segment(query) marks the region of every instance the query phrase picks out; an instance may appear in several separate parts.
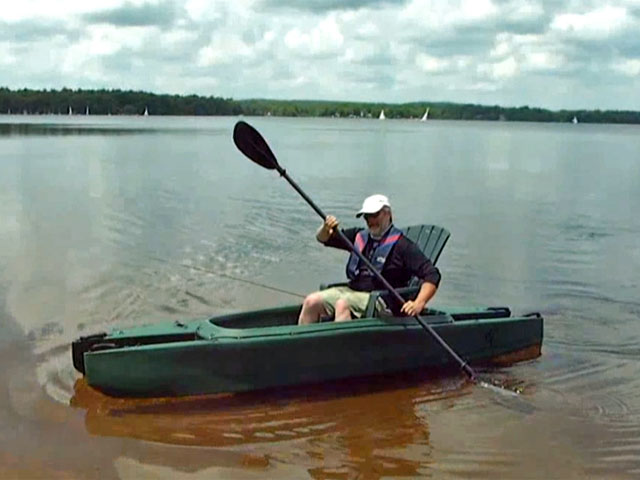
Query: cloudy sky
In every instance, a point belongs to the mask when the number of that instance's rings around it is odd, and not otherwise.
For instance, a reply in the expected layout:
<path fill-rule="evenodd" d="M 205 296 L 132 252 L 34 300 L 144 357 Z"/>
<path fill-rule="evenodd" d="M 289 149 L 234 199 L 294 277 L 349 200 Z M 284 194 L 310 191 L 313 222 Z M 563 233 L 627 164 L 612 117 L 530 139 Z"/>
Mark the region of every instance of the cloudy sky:
<path fill-rule="evenodd" d="M 122 88 L 167 93 L 212 95 L 237 98 L 285 98 L 374 101 L 381 102 L 445 101 L 553 108 L 607 108 L 640 110 L 640 0 L 208 0 L 19 0 L 4 3 L 0 13 L 0 85 L 15 88 Z"/>

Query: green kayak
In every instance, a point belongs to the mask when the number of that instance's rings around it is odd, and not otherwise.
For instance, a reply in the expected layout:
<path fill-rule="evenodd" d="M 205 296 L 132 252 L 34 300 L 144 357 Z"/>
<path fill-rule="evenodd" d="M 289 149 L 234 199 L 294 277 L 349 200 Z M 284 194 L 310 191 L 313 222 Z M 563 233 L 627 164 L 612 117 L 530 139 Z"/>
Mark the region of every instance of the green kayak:
<path fill-rule="evenodd" d="M 110 395 L 144 397 L 190 395 L 245 391 L 404 371 L 419 368 L 452 366 L 451 358 L 412 317 L 368 318 L 346 322 L 329 322 L 297 326 L 300 304 L 286 307 L 237 313 L 196 320 L 169 322 L 117 330 L 81 338 L 73 342 L 72 352 L 74 367 L 84 375 L 89 385 Z M 543 318 L 537 313 L 514 317 L 506 307 L 483 308 L 446 308 L 425 310 L 423 319 L 467 362 L 486 364 L 510 363 L 539 356 L 543 337 Z"/>

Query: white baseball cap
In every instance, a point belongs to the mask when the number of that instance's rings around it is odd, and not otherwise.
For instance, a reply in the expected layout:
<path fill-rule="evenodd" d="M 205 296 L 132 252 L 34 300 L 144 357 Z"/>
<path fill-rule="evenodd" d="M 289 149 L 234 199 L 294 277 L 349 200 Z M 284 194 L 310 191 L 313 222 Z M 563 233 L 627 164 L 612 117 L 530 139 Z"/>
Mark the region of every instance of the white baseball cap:
<path fill-rule="evenodd" d="M 360 217 L 364 214 L 371 214 L 376 213 L 384 207 L 391 207 L 389 200 L 385 195 L 379 194 L 375 194 L 366 198 L 363 202 L 362 207 L 355 217 Z"/>

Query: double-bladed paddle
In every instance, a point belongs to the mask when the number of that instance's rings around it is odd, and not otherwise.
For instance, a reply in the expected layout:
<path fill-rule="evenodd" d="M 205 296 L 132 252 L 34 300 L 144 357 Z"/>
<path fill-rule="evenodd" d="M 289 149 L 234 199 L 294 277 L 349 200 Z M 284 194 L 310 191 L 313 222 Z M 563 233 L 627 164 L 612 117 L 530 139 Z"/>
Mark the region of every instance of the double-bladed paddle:
<path fill-rule="evenodd" d="M 288 181 L 291 186 L 300 194 L 322 219 L 326 219 L 326 215 L 306 194 L 279 164 L 275 156 L 263 137 L 254 127 L 243 121 L 238 121 L 234 127 L 233 138 L 235 144 L 240 151 L 251 160 L 266 169 L 275 170 Z M 416 314 L 414 318 L 455 361 L 471 381 L 482 386 L 505 393 L 516 395 L 513 391 L 504 389 L 483 381 L 479 380 L 473 369 L 450 347 L 420 315 Z M 341 239 L 358 257 L 401 305 L 406 300 L 400 295 L 362 253 L 358 251 L 340 229 L 336 229 L 337 233 Z"/>

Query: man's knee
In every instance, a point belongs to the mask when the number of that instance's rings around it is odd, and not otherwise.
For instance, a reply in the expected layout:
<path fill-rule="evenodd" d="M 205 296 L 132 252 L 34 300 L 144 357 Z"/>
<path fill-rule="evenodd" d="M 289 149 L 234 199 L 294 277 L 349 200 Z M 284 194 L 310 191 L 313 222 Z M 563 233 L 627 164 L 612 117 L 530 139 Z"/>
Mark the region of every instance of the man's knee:
<path fill-rule="evenodd" d="M 323 299 L 322 295 L 318 292 L 314 292 L 306 296 L 303 303 L 305 307 L 310 308 L 312 308 L 320 306 L 323 304 Z"/>
<path fill-rule="evenodd" d="M 343 298 L 336 300 L 336 304 L 335 306 L 337 311 L 343 312 L 347 310 L 350 308 L 349 304 L 347 300 Z"/>

